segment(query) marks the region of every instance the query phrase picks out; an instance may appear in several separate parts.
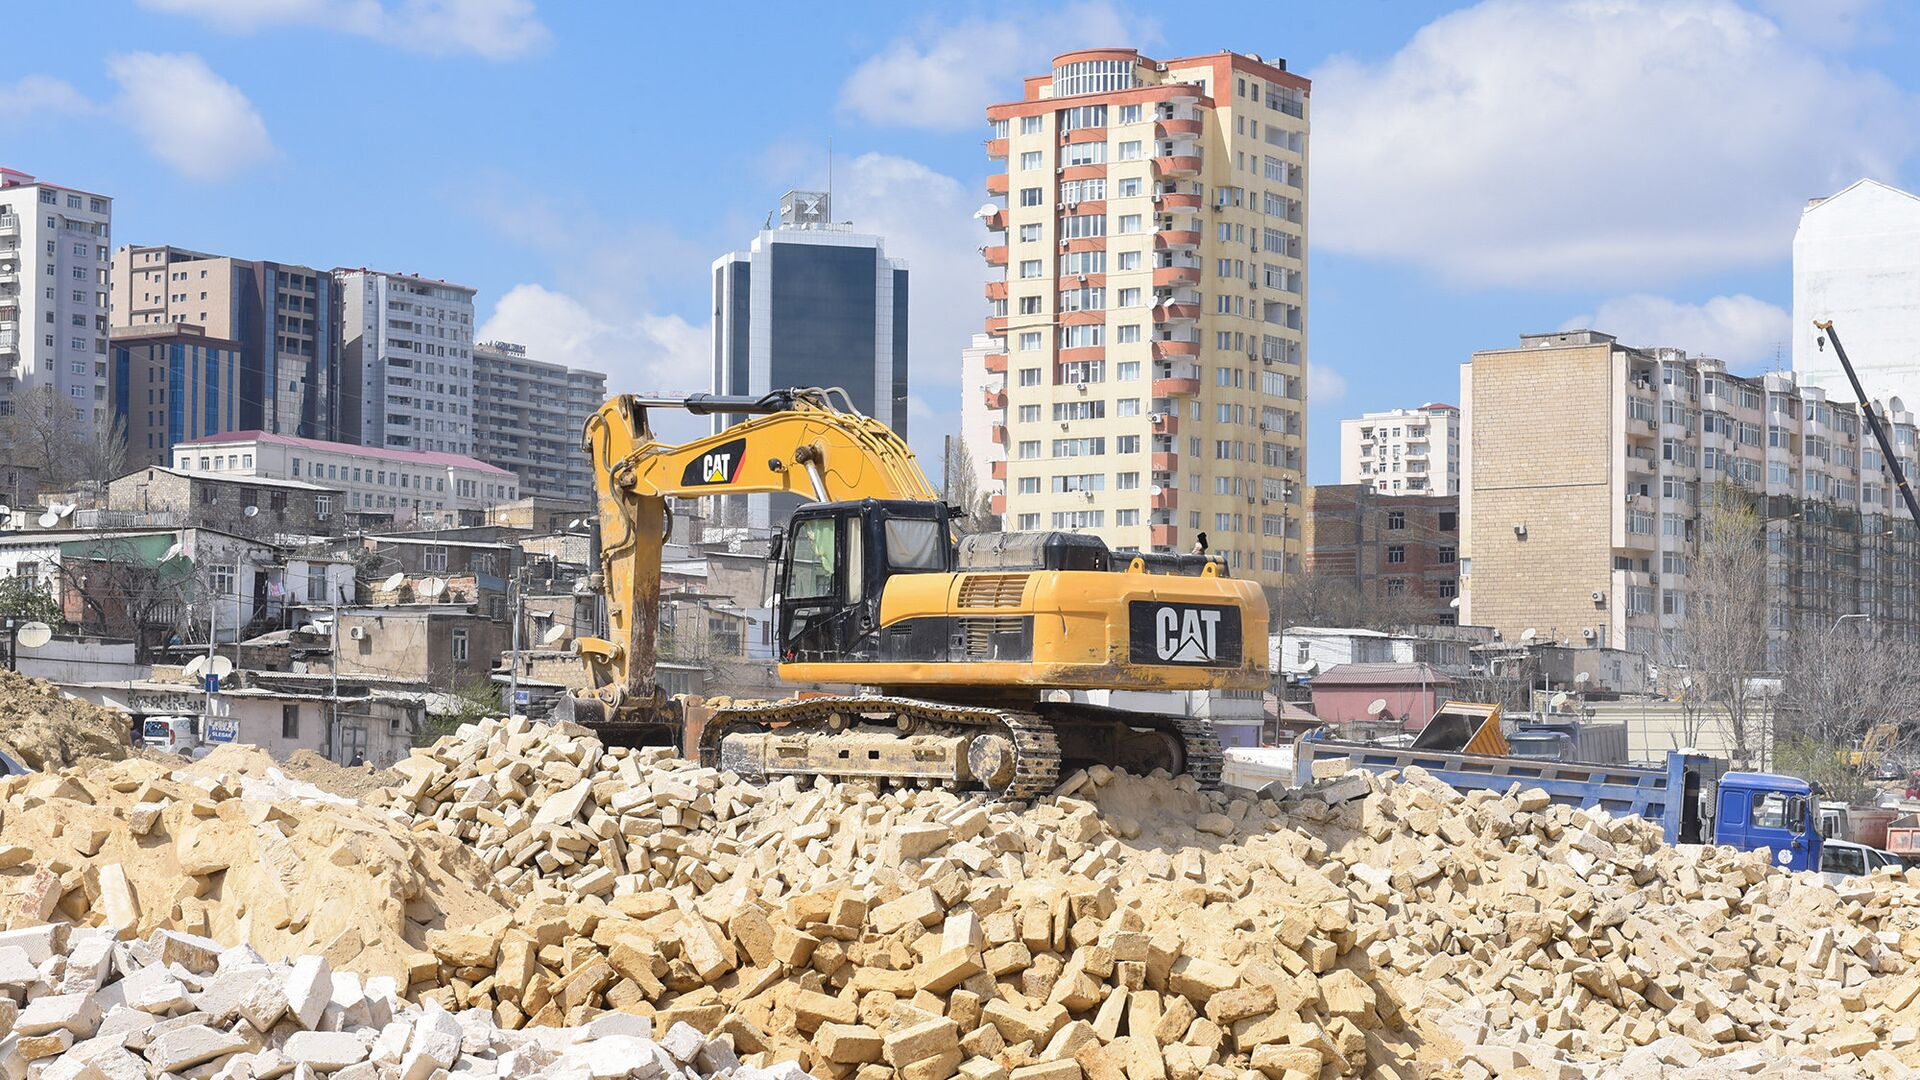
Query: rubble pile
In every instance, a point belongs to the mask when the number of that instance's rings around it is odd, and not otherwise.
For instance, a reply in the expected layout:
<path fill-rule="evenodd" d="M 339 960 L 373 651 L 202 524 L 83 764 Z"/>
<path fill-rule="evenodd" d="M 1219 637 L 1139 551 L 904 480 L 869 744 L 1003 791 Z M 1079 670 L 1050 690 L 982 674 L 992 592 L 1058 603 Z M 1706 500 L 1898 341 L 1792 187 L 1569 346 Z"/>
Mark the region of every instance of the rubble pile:
<path fill-rule="evenodd" d="M 1665 846 L 1649 824 L 1551 806 L 1541 791 L 1463 796 L 1428 776 L 1394 784 L 1357 773 L 1329 779 L 1277 803 L 1096 768 L 1068 778 L 1061 794 L 1022 811 L 935 789 L 877 792 L 860 785 L 754 786 L 655 751 L 604 750 L 589 736 L 489 720 L 403 762 L 393 801 L 425 829 L 469 842 L 522 907 L 471 929 L 428 936 L 440 969 L 425 997 L 448 1009 L 487 1008 L 501 1028 L 578 1024 L 609 1008 L 728 1036 L 740 1052 L 838 1077 L 876 1068 L 918 1077 L 1174 1077 L 1257 1071 L 1270 1077 L 1376 1074 L 1416 1062 L 1481 1074 L 1585 1075 L 1608 1059 L 1646 1071 L 1697 1063 L 1810 1069 L 1812 1061 L 1920 1064 L 1918 982 L 1906 969 L 1920 953 L 1920 883 L 1884 877 L 1841 888 L 1773 871 L 1761 854 Z"/>
<path fill-rule="evenodd" d="M 397 782 L 350 803 L 231 750 L 178 769 L 139 759 L 0 782 L 0 1078 L 66 1080 L 134 1080 L 133 1070 L 210 1080 L 339 1073 L 352 1080 L 761 1076 L 929 1080 L 1295 1080 L 1344 1076 L 1907 1075 L 1920 1063 L 1920 877 L 1882 875 L 1838 886 L 1772 869 L 1763 854 L 1665 846 L 1649 824 L 1550 805 L 1541 791 L 1461 795 L 1416 770 L 1396 783 L 1353 772 L 1269 799 L 1095 767 L 1069 776 L 1057 794 L 1024 807 L 941 790 L 785 781 L 762 788 L 656 751 L 609 749 L 579 730 L 496 720 L 465 727 L 393 769 Z"/>
<path fill-rule="evenodd" d="M 130 755 L 129 718 L 126 714 L 64 696 L 52 683 L 0 668 L 0 750 L 27 768 L 37 770 L 70 766 L 89 758 L 120 760 Z"/>
<path fill-rule="evenodd" d="M 429 832 L 414 832 L 382 811 L 353 804 L 257 767 L 267 757 L 258 751 L 234 746 L 189 765 L 135 757 L 101 766 L 0 778 L 0 915 L 13 929 L 56 919 L 136 936 L 167 928 L 253 947 L 274 958 L 313 952 L 339 969 L 394 979 L 404 991 L 429 930 L 477 921 L 506 910 L 485 869 L 462 845 Z"/>
<path fill-rule="evenodd" d="M 341 1080 L 518 1077 L 540 1074 L 589 1080 L 731 1076 L 736 1080 L 793 1080 L 804 1075 L 794 1068 L 759 1070 L 742 1067 L 726 1040 L 710 1040 L 683 1024 L 655 1039 L 650 1019 L 622 1013 L 607 1013 L 578 1028 L 507 1032 L 494 1027 L 483 1011 L 452 1015 L 436 1006 L 404 1003 L 392 978 L 336 972 L 321 956 L 271 964 L 245 945 L 226 949 L 206 938 L 163 930 L 145 940 L 119 941 L 109 930 L 43 925 L 0 933 L 0 1067 L 9 1077 L 41 1076 L 63 1080 L 145 1080 L 149 1077 L 188 1077 L 233 1080 L 328 1074 Z"/>

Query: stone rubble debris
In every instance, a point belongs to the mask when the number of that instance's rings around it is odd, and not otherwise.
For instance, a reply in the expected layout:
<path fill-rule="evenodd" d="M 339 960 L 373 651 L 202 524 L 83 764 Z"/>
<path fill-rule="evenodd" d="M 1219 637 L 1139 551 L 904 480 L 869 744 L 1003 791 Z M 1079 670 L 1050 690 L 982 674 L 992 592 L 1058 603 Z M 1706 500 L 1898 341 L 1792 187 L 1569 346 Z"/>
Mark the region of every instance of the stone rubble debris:
<path fill-rule="evenodd" d="M 1346 1076 L 1905 1075 L 1920 1067 L 1920 877 L 1885 873 L 1836 886 L 1771 868 L 1764 853 L 1664 845 L 1651 824 L 1551 805 L 1539 790 L 1462 795 L 1415 769 L 1395 781 L 1350 772 L 1268 798 L 1092 767 L 1063 779 L 1061 793 L 1023 806 L 945 790 L 784 781 L 760 788 L 656 750 L 609 749 L 583 731 L 516 720 L 473 724 L 415 753 L 357 807 L 253 800 L 214 767 L 148 772 L 142 762 L 0 783 L 0 883 L 12 904 L 0 947 L 0 1080 L 133 1080 L 134 1074 L 215 1080 L 338 1075 L 347 1080 L 769 1076 L 831 1080 L 1300 1080 Z M 403 916 L 357 950 L 258 929 L 282 917 L 316 920 L 327 902 L 364 912 L 343 886 L 374 892 Z M 201 858 L 209 822 L 266 831 L 269 843 Z M 281 893 L 241 899 L 262 884 L 241 855 L 279 866 Z M 134 849 L 168 852 L 173 878 L 135 860 Z M 341 874 L 337 889 L 309 896 L 299 878 Z M 449 850 L 467 857 L 457 873 L 422 872 Z"/>

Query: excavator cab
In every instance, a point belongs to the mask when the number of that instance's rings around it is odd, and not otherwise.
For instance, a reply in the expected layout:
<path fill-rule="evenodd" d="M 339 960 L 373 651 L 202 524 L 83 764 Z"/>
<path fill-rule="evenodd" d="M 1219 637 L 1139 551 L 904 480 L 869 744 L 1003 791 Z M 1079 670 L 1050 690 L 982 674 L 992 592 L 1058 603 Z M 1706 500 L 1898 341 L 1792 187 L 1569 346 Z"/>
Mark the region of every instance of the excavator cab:
<path fill-rule="evenodd" d="M 936 501 L 869 499 L 804 505 L 794 511 L 776 557 L 775 624 L 781 663 L 869 661 L 878 659 L 880 600 L 886 582 L 895 575 L 952 572 L 955 561 L 947 506 Z"/>

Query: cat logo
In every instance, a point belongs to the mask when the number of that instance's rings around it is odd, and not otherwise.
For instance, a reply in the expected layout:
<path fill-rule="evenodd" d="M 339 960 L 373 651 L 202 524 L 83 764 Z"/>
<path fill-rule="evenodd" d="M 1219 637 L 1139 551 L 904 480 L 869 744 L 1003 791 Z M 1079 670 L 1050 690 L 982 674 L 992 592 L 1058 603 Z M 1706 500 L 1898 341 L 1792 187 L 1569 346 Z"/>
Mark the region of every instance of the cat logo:
<path fill-rule="evenodd" d="M 1134 600 L 1130 605 L 1130 654 L 1133 662 L 1147 664 L 1207 666 L 1231 666 L 1240 664 L 1242 646 L 1240 612 L 1237 607 Z"/>
<path fill-rule="evenodd" d="M 737 478 L 746 453 L 746 440 L 742 438 L 733 440 L 706 452 L 688 462 L 681 480 L 682 487 L 691 487 L 732 484 Z"/>

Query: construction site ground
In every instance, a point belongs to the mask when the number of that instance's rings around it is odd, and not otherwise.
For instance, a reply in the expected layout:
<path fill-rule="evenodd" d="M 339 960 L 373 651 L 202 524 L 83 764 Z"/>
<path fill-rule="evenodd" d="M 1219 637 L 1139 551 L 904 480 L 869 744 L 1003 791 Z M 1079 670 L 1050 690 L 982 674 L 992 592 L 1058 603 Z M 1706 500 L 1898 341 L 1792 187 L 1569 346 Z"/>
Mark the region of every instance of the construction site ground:
<path fill-rule="evenodd" d="M 1888 873 L 1835 885 L 1726 848 L 1668 847 L 1647 823 L 1551 805 L 1540 790 L 1462 796 L 1430 777 L 1331 776 L 1275 800 L 1095 767 L 1067 777 L 1055 795 L 1016 805 L 942 791 L 786 782 L 760 788 L 655 750 L 608 749 L 583 730 L 496 719 L 465 727 L 383 773 L 225 746 L 197 762 L 128 752 L 121 715 L 62 700 L 49 685 L 0 674 L 0 747 L 40 771 L 0 782 L 0 1080 L 311 1080 L 676 1077 L 1040 1080 L 1304 1080 L 1317 1077 L 1904 1076 L 1920 1066 L 1920 878 Z"/>

